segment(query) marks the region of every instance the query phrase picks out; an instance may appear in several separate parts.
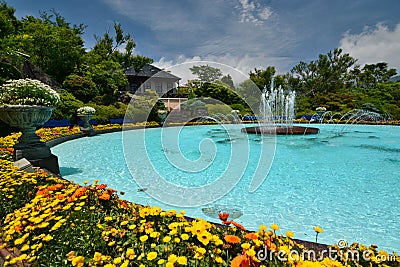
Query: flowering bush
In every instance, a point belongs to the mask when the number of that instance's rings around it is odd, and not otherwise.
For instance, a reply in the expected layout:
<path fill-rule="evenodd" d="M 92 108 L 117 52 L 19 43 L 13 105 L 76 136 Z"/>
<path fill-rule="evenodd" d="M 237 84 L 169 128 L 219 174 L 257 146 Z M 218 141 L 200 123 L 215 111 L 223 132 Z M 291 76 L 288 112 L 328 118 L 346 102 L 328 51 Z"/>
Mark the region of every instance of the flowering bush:
<path fill-rule="evenodd" d="M 73 135 L 81 133 L 80 127 L 76 126 L 74 127 L 64 127 L 44 128 L 40 128 L 40 129 L 36 131 L 36 133 L 40 138 L 42 142 L 46 142 L 59 138 Z"/>
<path fill-rule="evenodd" d="M 27 79 L 10 80 L 1 86 L 0 95 L 0 106 L 26 105 L 47 106 L 56 106 L 60 100 L 58 93 L 49 86 L 37 80 L 26 78 Z"/>
<path fill-rule="evenodd" d="M 82 107 L 77 110 L 77 114 L 80 115 L 94 115 L 96 111 L 93 107 L 85 106 L 83 107 Z"/>

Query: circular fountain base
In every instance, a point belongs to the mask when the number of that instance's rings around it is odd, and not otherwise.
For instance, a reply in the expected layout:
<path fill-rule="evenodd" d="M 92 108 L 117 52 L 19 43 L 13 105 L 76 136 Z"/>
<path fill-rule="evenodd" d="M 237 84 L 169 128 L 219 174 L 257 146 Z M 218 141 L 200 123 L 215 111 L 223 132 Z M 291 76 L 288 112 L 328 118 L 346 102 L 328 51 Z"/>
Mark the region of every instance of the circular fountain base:
<path fill-rule="evenodd" d="M 290 127 L 286 126 L 256 126 L 254 127 L 250 127 L 242 128 L 242 132 L 245 132 L 251 134 L 277 135 L 301 135 L 318 134 L 319 132 L 319 128 L 312 127 L 294 126 Z"/>

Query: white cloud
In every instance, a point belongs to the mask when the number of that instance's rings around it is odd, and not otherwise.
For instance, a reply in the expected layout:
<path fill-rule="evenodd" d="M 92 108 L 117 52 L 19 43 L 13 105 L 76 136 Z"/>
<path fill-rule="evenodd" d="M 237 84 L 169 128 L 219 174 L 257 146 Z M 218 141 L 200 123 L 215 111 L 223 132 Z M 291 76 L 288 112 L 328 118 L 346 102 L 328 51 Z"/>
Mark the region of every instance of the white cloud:
<path fill-rule="evenodd" d="M 244 80 L 249 78 L 248 75 L 250 71 L 254 71 L 254 68 L 264 69 L 268 66 L 280 66 L 283 64 L 292 64 L 289 58 L 274 57 L 262 55 L 256 56 L 252 56 L 248 54 L 241 56 L 237 56 L 228 53 L 223 55 L 211 55 L 187 57 L 182 54 L 173 59 L 167 59 L 164 57 L 160 58 L 159 61 L 153 63 L 153 65 L 163 69 L 170 70 L 176 75 L 182 78 L 183 85 L 188 79 L 192 79 L 196 78 L 188 70 L 188 66 L 197 65 L 203 65 L 207 64 L 221 69 L 224 74 L 230 74 L 236 84 L 241 82 Z M 277 69 L 279 73 L 279 68 L 277 68 Z"/>
<path fill-rule="evenodd" d="M 259 3 L 255 1 L 247 0 L 239 0 L 240 4 L 239 10 L 240 9 L 241 10 L 240 19 L 241 22 L 250 22 L 255 24 L 256 25 L 262 25 L 264 21 L 268 20 L 271 16 L 273 13 L 270 7 L 264 6 L 263 6 Z"/>
<path fill-rule="evenodd" d="M 356 63 L 362 65 L 367 64 L 374 64 L 380 62 L 387 62 L 390 68 L 395 68 L 400 71 L 400 24 L 397 24 L 395 28 L 391 31 L 386 25 L 379 23 L 373 28 L 364 28 L 363 33 L 355 34 L 346 33 L 340 41 L 340 46 L 344 52 L 348 53 L 359 61 Z"/>

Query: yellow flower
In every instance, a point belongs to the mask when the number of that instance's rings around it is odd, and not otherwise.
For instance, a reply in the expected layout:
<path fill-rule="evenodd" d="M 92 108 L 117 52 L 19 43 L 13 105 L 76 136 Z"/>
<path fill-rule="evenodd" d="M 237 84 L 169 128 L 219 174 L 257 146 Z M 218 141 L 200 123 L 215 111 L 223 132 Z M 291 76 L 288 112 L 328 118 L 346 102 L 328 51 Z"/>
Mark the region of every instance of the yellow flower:
<path fill-rule="evenodd" d="M 129 225 L 128 229 L 131 230 L 135 229 L 136 227 L 136 225 L 134 224 L 130 225 Z"/>
<path fill-rule="evenodd" d="M 254 257 L 256 255 L 256 251 L 255 253 L 254 249 L 250 249 L 246 251 L 246 254 L 251 257 Z"/>
<path fill-rule="evenodd" d="M 177 261 L 178 257 L 174 254 L 170 254 L 168 257 L 168 262 L 173 263 L 175 263 Z"/>
<path fill-rule="evenodd" d="M 78 256 L 72 259 L 72 265 L 78 267 L 82 267 L 84 264 L 84 257 L 82 256 Z"/>
<path fill-rule="evenodd" d="M 164 264 L 165 260 L 163 259 L 159 259 L 161 260 L 158 260 L 157 264 L 160 265 Z"/>
<path fill-rule="evenodd" d="M 170 236 L 166 236 L 163 238 L 163 242 L 167 243 L 170 242 L 171 238 Z"/>
<path fill-rule="evenodd" d="M 121 257 L 118 257 L 114 259 L 113 262 L 115 264 L 120 264 L 122 261 Z"/>
<path fill-rule="evenodd" d="M 179 256 L 177 260 L 178 264 L 183 265 L 187 265 L 187 260 L 186 256 Z"/>
<path fill-rule="evenodd" d="M 22 252 L 27 250 L 31 247 L 27 244 L 25 244 L 25 246 L 24 244 L 20 250 Z"/>
<path fill-rule="evenodd" d="M 147 255 L 147 260 L 150 260 L 148 261 L 154 260 L 157 256 L 157 252 L 149 252 Z"/>
<path fill-rule="evenodd" d="M 148 240 L 148 236 L 146 235 L 141 235 L 143 236 L 139 236 L 141 237 L 139 238 L 141 242 L 144 242 Z"/>
<path fill-rule="evenodd" d="M 176 243 L 180 243 L 180 239 L 177 237 L 175 238 L 174 239 L 175 244 Z"/>
<path fill-rule="evenodd" d="M 168 262 L 166 263 L 166 267 L 174 267 L 174 263 Z"/>
<path fill-rule="evenodd" d="M 151 232 L 150 235 L 150 237 L 155 238 L 156 238 L 160 235 L 159 234 L 158 232 Z"/>
<path fill-rule="evenodd" d="M 290 231 L 288 231 L 287 230 L 286 235 L 288 238 L 293 238 L 294 237 L 294 233 Z"/>
<path fill-rule="evenodd" d="M 218 255 L 215 259 L 216 262 L 222 264 L 223 263 L 223 259 L 219 256 Z"/>
<path fill-rule="evenodd" d="M 107 222 L 108 221 L 110 221 L 114 219 L 110 216 L 107 216 L 103 219 Z"/>
<path fill-rule="evenodd" d="M 108 243 L 108 246 L 113 246 L 115 243 L 115 241 L 112 241 Z"/>
<path fill-rule="evenodd" d="M 54 238 L 50 235 L 46 235 L 42 240 L 47 242 L 53 239 Z"/>
<path fill-rule="evenodd" d="M 123 263 L 123 264 L 120 265 L 120 267 L 128 267 L 129 265 L 129 260 L 125 260 Z"/>
<path fill-rule="evenodd" d="M 93 259 L 95 262 L 100 262 L 101 260 L 101 258 L 102 254 L 98 252 L 95 252 Z"/>
<path fill-rule="evenodd" d="M 323 233 L 324 231 L 321 227 L 317 226 L 314 226 L 314 231 L 317 233 Z"/>
<path fill-rule="evenodd" d="M 268 227 L 264 225 L 260 225 L 259 230 L 260 228 L 260 232 L 265 231 L 267 228 Z"/>
<path fill-rule="evenodd" d="M 252 246 L 250 244 L 246 242 L 247 243 L 243 243 L 241 246 L 242 248 L 247 250 L 248 249 Z"/>
<path fill-rule="evenodd" d="M 276 224 L 271 224 L 270 226 L 272 230 L 276 231 L 279 230 L 280 227 Z"/>
<path fill-rule="evenodd" d="M 133 259 L 135 255 L 135 253 L 133 249 L 129 248 L 128 248 L 126 253 L 126 257 L 129 259 Z"/>
<path fill-rule="evenodd" d="M 189 235 L 185 233 L 181 235 L 182 240 L 188 240 L 189 239 Z"/>
<path fill-rule="evenodd" d="M 212 234 L 207 231 L 203 231 L 203 232 L 197 235 L 197 239 L 204 245 L 206 246 L 212 238 Z"/>

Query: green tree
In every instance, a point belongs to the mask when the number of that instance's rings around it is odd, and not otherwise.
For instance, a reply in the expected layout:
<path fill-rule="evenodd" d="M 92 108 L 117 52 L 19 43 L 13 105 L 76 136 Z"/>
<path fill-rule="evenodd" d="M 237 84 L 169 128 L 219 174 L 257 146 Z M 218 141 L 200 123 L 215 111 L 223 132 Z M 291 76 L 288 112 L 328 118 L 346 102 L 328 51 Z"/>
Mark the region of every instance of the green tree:
<path fill-rule="evenodd" d="M 60 96 L 61 100 L 52 114 L 52 119 L 69 119 L 73 122 L 75 122 L 76 118 L 76 113 L 77 109 L 83 106 L 85 104 L 83 102 L 75 98 L 72 94 L 67 91 L 63 89 L 58 89 L 58 93 Z"/>
<path fill-rule="evenodd" d="M 96 84 L 87 77 L 83 77 L 75 74 L 70 74 L 72 75 L 67 76 L 65 80 L 64 81 L 63 86 L 67 91 L 71 93 L 78 99 L 86 103 L 90 101 L 94 98 L 99 95 L 99 92 L 97 88 L 96 89 Z"/>
<path fill-rule="evenodd" d="M 223 75 L 220 69 L 212 67 L 208 65 L 201 65 L 199 66 L 194 66 L 188 69 L 190 69 L 192 73 L 192 74 L 197 75 L 199 80 L 203 83 L 209 83 L 214 82 L 220 79 L 222 76 Z"/>
<path fill-rule="evenodd" d="M 270 66 L 265 69 L 266 70 L 262 70 L 255 68 L 253 73 L 253 71 L 249 72 L 250 80 L 254 82 L 261 91 L 265 88 L 270 89 L 271 85 L 272 78 L 274 77 L 276 72 L 275 67 L 271 66 Z"/>
<path fill-rule="evenodd" d="M 85 67 L 80 70 L 82 76 L 88 76 L 96 85 L 100 95 L 116 96 L 117 92 L 128 85 L 128 81 L 124 72 L 126 68 L 132 65 L 136 68 L 142 68 L 144 64 L 152 62 L 152 59 L 141 56 L 132 56 L 133 49 L 136 45 L 129 33 L 125 35 L 119 23 L 114 23 L 115 36 L 113 37 L 108 33 L 106 33 L 101 37 L 96 36 L 96 45 L 84 56 Z M 111 99 L 109 96 L 102 99 L 108 99 L 108 103 Z M 125 49 L 120 48 L 125 45 Z"/>
<path fill-rule="evenodd" d="M 225 84 L 219 81 L 220 82 L 208 83 L 204 83 L 200 88 L 196 88 L 194 89 L 194 93 L 199 97 L 209 97 L 220 101 L 228 105 L 237 103 L 241 102 L 241 100 L 237 93 Z"/>
<path fill-rule="evenodd" d="M 22 26 L 23 38 L 14 49 L 29 55 L 32 62 L 46 73 L 52 76 L 60 83 L 64 82 L 65 77 L 72 73 L 76 67 L 80 65 L 82 56 L 85 52 L 81 35 L 83 33 L 84 25 L 72 26 L 59 14 L 54 11 L 49 15 L 46 13 L 42 13 L 41 18 L 37 18 L 30 16 L 23 18 L 21 22 Z"/>
<path fill-rule="evenodd" d="M 309 63 L 301 62 L 291 69 L 289 79 L 288 77 L 289 86 L 297 91 L 301 94 L 309 94 L 314 95 L 319 93 L 324 94 L 328 92 L 338 92 L 353 84 L 351 70 L 356 62 L 356 59 L 352 58 L 349 54 L 343 54 L 342 49 L 336 48 L 332 51 L 329 51 L 326 55 L 320 54 L 318 60 L 312 61 Z"/>
<path fill-rule="evenodd" d="M 380 62 L 375 64 L 365 64 L 361 71 L 357 67 L 353 72 L 355 80 L 357 86 L 363 88 L 370 88 L 374 87 L 379 83 L 388 82 L 390 77 L 395 76 L 397 72 L 395 69 L 388 69 L 388 63 L 384 62 Z"/>

